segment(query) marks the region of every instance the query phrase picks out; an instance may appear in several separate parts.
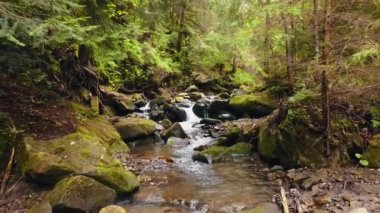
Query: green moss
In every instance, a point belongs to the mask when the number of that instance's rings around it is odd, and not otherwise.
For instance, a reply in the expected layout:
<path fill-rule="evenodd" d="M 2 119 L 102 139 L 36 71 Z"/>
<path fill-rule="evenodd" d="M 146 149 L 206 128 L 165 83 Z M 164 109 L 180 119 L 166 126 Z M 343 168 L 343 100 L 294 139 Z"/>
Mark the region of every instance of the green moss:
<path fill-rule="evenodd" d="M 369 164 L 369 167 L 376 168 L 380 168 L 380 134 L 374 135 L 370 142 L 370 144 L 367 148 L 362 157 L 363 160 L 367 160 Z"/>
<path fill-rule="evenodd" d="M 98 167 L 97 170 L 98 175 L 95 176 L 97 180 L 109 186 L 114 189 L 119 193 L 130 193 L 137 189 L 139 186 L 139 182 L 136 176 L 132 173 L 128 171 L 126 171 L 120 166 L 119 166 L 115 168 L 103 167 Z"/>
<path fill-rule="evenodd" d="M 232 146 L 227 149 L 227 152 L 231 154 L 238 154 L 247 155 L 251 153 L 253 148 L 252 144 L 241 142 Z"/>
<path fill-rule="evenodd" d="M 277 138 L 278 136 L 276 132 L 271 132 L 268 125 L 263 125 L 265 126 L 260 127 L 259 138 L 258 146 L 258 150 L 261 156 L 265 157 L 264 158 L 272 160 L 277 158 L 276 154 L 277 142 Z"/>
<path fill-rule="evenodd" d="M 128 118 L 124 119 L 120 119 L 116 124 L 116 128 L 120 134 L 123 139 L 133 139 L 141 137 L 145 137 L 153 134 L 155 130 L 155 125 L 157 124 L 153 121 L 148 119 L 138 118 Z"/>
<path fill-rule="evenodd" d="M 100 138 L 78 132 L 64 137 L 53 140 L 45 141 L 35 141 L 30 138 L 26 138 L 22 144 L 20 151 L 18 162 L 22 173 L 39 182 L 52 184 L 71 174 L 80 174 L 92 177 L 97 180 L 114 189 L 119 193 L 129 193 L 138 186 L 137 178 L 131 173 L 123 168 L 118 160 L 111 155 L 108 149 L 103 146 Z"/>
<path fill-rule="evenodd" d="M 200 152 L 200 154 L 208 156 L 210 156 L 213 161 L 216 161 L 222 158 L 223 158 L 227 151 L 227 148 L 222 146 L 212 146 Z"/>
<path fill-rule="evenodd" d="M 274 97 L 267 92 L 260 92 L 262 93 L 258 93 L 243 95 L 238 95 L 231 98 L 230 103 L 229 103 L 231 107 L 240 112 L 250 113 L 250 114 L 259 116 L 270 114 L 276 107 L 276 102 Z"/>

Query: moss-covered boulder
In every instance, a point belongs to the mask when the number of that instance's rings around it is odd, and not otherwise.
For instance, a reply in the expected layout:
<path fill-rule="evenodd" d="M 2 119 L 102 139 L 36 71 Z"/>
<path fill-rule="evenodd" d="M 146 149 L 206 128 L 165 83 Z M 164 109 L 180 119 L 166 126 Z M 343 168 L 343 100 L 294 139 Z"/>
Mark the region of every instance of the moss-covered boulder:
<path fill-rule="evenodd" d="M 246 113 L 254 117 L 260 117 L 268 115 L 273 112 L 274 109 L 276 109 L 276 101 L 274 97 L 268 92 L 262 92 L 260 93 L 249 94 L 243 95 L 239 95 L 232 97 L 229 103 L 232 108 L 236 111 L 242 113 Z"/>
<path fill-rule="evenodd" d="M 61 138 L 45 141 L 34 140 L 30 138 L 25 138 L 21 144 L 18 154 L 18 161 L 21 173 L 38 182 L 44 183 L 53 184 L 70 175 L 84 175 L 93 178 L 102 183 L 114 189 L 119 193 L 130 193 L 140 185 L 135 175 L 123 168 L 120 163 L 103 144 L 103 142 L 97 137 L 77 132 Z"/>
<path fill-rule="evenodd" d="M 103 103 L 108 106 L 112 108 L 116 111 L 118 115 L 124 115 L 133 112 L 137 109 L 135 105 L 134 106 L 134 102 L 139 101 L 133 96 L 129 96 L 119 92 L 113 91 L 113 89 L 109 87 L 102 86 L 101 85 L 100 90 L 102 94 Z"/>
<path fill-rule="evenodd" d="M 364 152 L 362 157 L 363 159 L 368 161 L 369 165 L 369 167 L 376 168 L 380 168 L 380 134 L 378 134 L 374 136 L 373 137 L 370 142 L 370 143 L 365 152 Z"/>
<path fill-rule="evenodd" d="M 286 168 L 290 168 L 302 166 L 315 167 L 321 167 L 338 165 L 342 165 L 350 162 L 350 158 L 348 154 L 354 147 L 360 145 L 361 139 L 358 133 L 356 124 L 347 118 L 345 114 L 331 113 L 331 124 L 329 141 L 331 154 L 328 158 L 325 153 L 325 146 L 321 136 L 324 134 L 322 114 L 320 110 L 319 100 L 315 99 L 299 103 L 290 103 L 287 109 L 277 110 L 268 117 L 260 126 L 258 146 L 258 150 L 261 156 L 268 160 L 278 163 L 278 162 Z"/>
<path fill-rule="evenodd" d="M 146 137 L 151 135 L 155 132 L 156 128 L 156 123 L 153 121 L 148 119 L 140 118 L 119 118 L 115 124 L 114 124 L 117 130 L 123 139 L 129 141 L 138 138 Z"/>
<path fill-rule="evenodd" d="M 99 116 L 99 117 L 85 121 L 80 124 L 77 129 L 77 132 L 83 133 L 85 135 L 93 136 L 98 138 L 100 143 L 108 150 L 109 150 L 114 153 L 118 153 L 122 152 L 125 153 L 129 152 L 129 148 L 128 148 L 127 144 L 125 144 L 120 135 L 114 127 L 104 118 Z"/>
<path fill-rule="evenodd" d="M 252 151 L 253 147 L 252 144 L 242 142 L 234 145 L 230 147 L 220 146 L 215 145 L 213 146 L 208 147 L 204 149 L 200 152 L 193 155 L 193 160 L 205 163 L 212 162 L 218 162 L 231 161 L 233 158 L 233 156 L 239 155 L 249 155 Z"/>
<path fill-rule="evenodd" d="M 85 176 L 75 176 L 64 179 L 56 184 L 56 185 L 52 191 L 48 193 L 47 197 L 45 198 L 50 204 L 54 212 L 74 212 L 78 211 L 85 212 L 94 211 L 98 210 L 103 207 L 112 204 L 116 199 L 116 192 L 112 189 L 93 179 L 89 178 Z"/>

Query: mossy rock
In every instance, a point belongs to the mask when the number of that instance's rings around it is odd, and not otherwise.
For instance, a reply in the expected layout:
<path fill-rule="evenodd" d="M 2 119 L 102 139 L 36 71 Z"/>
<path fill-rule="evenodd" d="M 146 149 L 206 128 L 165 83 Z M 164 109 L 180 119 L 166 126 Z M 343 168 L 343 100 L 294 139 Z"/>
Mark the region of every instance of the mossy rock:
<path fill-rule="evenodd" d="M 260 117 L 268 115 L 273 112 L 274 109 L 276 109 L 276 101 L 274 97 L 268 92 L 263 92 L 259 93 L 250 94 L 242 95 L 237 95 L 231 98 L 230 102 L 229 103 L 232 108 L 236 111 L 242 113 L 247 113 L 254 117 Z"/>
<path fill-rule="evenodd" d="M 45 141 L 37 141 L 30 138 L 25 138 L 21 144 L 18 154 L 18 161 L 21 173 L 38 182 L 52 184 L 57 182 L 70 175 L 77 175 L 79 174 L 91 177 L 114 189 L 119 193 L 129 193 L 135 190 L 140 185 L 135 175 L 123 168 L 120 163 L 102 143 L 98 137 L 77 132 L 61 138 Z"/>
<path fill-rule="evenodd" d="M 237 155 L 249 155 L 252 151 L 253 146 L 250 144 L 241 142 L 234 145 L 230 147 L 220 146 L 215 145 L 206 148 L 199 153 L 193 155 L 193 160 L 207 163 L 209 158 L 212 162 L 217 162 L 230 161 L 233 159 L 232 156 Z"/>
<path fill-rule="evenodd" d="M 105 118 L 101 117 L 97 117 L 97 118 L 86 121 L 82 123 L 78 126 L 77 131 L 86 135 L 88 135 L 93 136 L 98 138 L 102 145 L 112 152 L 115 153 L 121 153 L 121 152 L 125 153 L 129 152 L 129 148 L 128 148 L 127 144 L 125 144 L 120 135 L 117 131 Z"/>
<path fill-rule="evenodd" d="M 371 140 L 369 145 L 364 153 L 363 152 L 362 158 L 363 160 L 367 160 L 369 164 L 369 167 L 374 168 L 380 168 L 380 134 L 378 134 L 374 136 L 373 137 Z"/>
<path fill-rule="evenodd" d="M 140 118 L 120 118 L 115 124 L 115 126 L 119 133 L 123 139 L 128 141 L 139 138 L 146 137 L 151 135 L 155 132 L 156 128 L 156 123 L 153 121 L 148 119 Z"/>
<path fill-rule="evenodd" d="M 253 145 L 249 143 L 240 142 L 232 146 L 227 149 L 227 153 L 231 154 L 232 155 L 248 155 L 252 153 Z"/>
<path fill-rule="evenodd" d="M 271 160 L 273 160 L 277 158 L 277 152 L 276 154 L 277 146 L 277 140 L 278 136 L 276 130 L 272 129 L 269 128 L 268 124 L 265 124 L 260 127 L 259 137 L 258 146 L 258 151 L 260 155 L 266 159 Z"/>
<path fill-rule="evenodd" d="M 76 176 L 72 177 L 66 178 L 56 184 L 56 185 L 52 191 L 48 193 L 47 197 L 45 198 L 50 204 L 54 212 L 70 212 L 81 211 L 85 212 L 94 211 L 98 210 L 103 207 L 111 204 L 115 202 L 116 198 L 116 192 L 112 189 L 93 179 L 89 178 L 85 176 Z"/>

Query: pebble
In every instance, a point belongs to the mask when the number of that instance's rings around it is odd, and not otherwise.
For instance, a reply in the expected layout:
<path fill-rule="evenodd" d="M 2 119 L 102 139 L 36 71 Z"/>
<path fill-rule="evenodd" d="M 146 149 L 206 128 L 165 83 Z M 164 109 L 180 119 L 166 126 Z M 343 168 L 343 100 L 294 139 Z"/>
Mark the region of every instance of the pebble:
<path fill-rule="evenodd" d="M 284 169 L 284 167 L 280 165 L 276 165 L 274 166 L 270 169 L 273 173 L 274 172 L 279 170 L 283 171 Z"/>
<path fill-rule="evenodd" d="M 315 203 L 319 205 L 323 205 L 327 204 L 332 203 L 332 198 L 329 196 L 321 196 L 323 197 L 319 197 L 314 199 Z"/>
<path fill-rule="evenodd" d="M 344 193 L 342 197 L 343 199 L 344 200 L 349 202 L 353 201 L 353 196 L 351 194 L 345 193 L 345 195 Z"/>

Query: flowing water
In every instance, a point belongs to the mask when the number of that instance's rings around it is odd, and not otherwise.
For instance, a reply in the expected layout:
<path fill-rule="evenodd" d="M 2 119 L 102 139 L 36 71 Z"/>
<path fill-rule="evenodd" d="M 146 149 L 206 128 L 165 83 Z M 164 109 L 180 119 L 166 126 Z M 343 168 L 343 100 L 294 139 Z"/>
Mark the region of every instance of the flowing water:
<path fill-rule="evenodd" d="M 181 107 L 187 113 L 187 120 L 181 123 L 183 128 L 190 138 L 190 143 L 183 146 L 171 146 L 163 144 L 150 144 L 133 147 L 131 151 L 135 157 L 150 160 L 157 159 L 161 156 L 168 156 L 175 161 L 170 167 L 167 166 L 153 165 L 149 167 L 141 173 L 157 180 L 154 183 L 148 184 L 143 184 L 140 189 L 134 196 L 132 202 L 125 205 L 129 213 L 182 212 L 220 212 L 233 213 L 238 212 L 244 208 L 251 208 L 259 203 L 271 201 L 272 195 L 276 193 L 276 185 L 265 180 L 260 171 L 260 167 L 261 163 L 255 160 L 245 158 L 237 159 L 232 162 L 210 164 L 206 164 L 192 161 L 193 149 L 198 146 L 207 144 L 213 139 L 204 135 L 202 128 L 195 126 L 201 119 L 194 114 L 192 110 L 193 103 L 189 103 L 190 107 Z M 145 107 L 143 112 L 147 112 L 149 109 Z"/>

